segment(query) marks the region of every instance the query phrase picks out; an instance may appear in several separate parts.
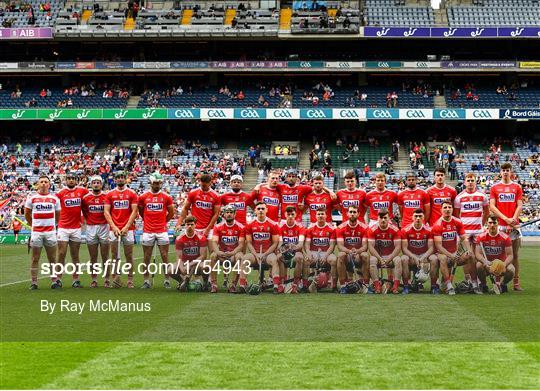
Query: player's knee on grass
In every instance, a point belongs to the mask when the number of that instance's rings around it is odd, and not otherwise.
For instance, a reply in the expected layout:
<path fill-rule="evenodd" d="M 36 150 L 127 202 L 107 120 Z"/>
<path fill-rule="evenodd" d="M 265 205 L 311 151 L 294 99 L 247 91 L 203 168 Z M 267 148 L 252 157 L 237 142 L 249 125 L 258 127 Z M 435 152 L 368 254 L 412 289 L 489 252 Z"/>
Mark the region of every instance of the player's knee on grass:
<path fill-rule="evenodd" d="M 515 274 L 515 266 L 511 264 L 507 266 L 506 265 L 506 270 L 505 274 L 508 278 L 510 275 L 513 279 L 513 277 Z"/>

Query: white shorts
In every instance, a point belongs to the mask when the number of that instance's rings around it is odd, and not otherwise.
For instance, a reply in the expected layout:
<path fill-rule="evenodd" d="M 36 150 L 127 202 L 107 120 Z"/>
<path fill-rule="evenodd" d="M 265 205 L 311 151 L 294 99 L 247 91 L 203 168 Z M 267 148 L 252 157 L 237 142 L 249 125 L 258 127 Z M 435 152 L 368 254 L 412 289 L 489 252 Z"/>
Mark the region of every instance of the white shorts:
<path fill-rule="evenodd" d="M 503 226 L 499 225 L 499 231 L 503 232 L 509 235 L 511 240 L 513 241 L 518 239 L 522 237 L 522 233 L 520 228 L 515 228 L 508 226 Z"/>
<path fill-rule="evenodd" d="M 204 234 L 205 229 L 195 229 L 195 233 L 196 231 L 197 235 L 202 236 L 203 232 Z M 210 230 L 208 236 L 206 238 L 209 242 L 212 238 L 213 230 Z"/>
<path fill-rule="evenodd" d="M 152 246 L 156 243 L 160 246 L 167 245 L 170 243 L 169 240 L 168 232 L 156 233 L 149 233 L 143 232 L 142 236 L 141 243 L 144 246 Z"/>
<path fill-rule="evenodd" d="M 134 244 L 134 232 L 133 230 L 129 230 L 126 235 L 122 236 L 121 239 L 122 244 L 127 245 L 132 244 L 130 245 Z M 109 235 L 109 239 L 110 243 L 117 242 L 118 238 L 114 233 L 114 231 L 110 230 Z"/>
<path fill-rule="evenodd" d="M 72 229 L 64 228 L 58 228 L 57 233 L 57 240 L 59 241 L 66 242 L 70 241 L 77 242 L 82 242 L 82 239 L 81 228 Z"/>
<path fill-rule="evenodd" d="M 57 239 L 55 231 L 49 231 L 47 232 L 32 232 L 31 234 L 30 243 L 31 247 L 53 247 L 57 245 Z"/>
<path fill-rule="evenodd" d="M 88 225 L 86 229 L 86 243 L 92 245 L 100 243 L 100 244 L 104 244 L 109 242 L 109 237 L 110 229 L 108 224 L 102 224 L 98 225 Z"/>

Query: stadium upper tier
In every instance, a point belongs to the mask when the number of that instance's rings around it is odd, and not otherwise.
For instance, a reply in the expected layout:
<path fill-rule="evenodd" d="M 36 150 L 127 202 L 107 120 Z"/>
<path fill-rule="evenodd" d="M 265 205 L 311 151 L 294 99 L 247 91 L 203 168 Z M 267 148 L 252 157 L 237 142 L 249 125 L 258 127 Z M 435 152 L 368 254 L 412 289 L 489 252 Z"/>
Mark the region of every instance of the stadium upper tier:
<path fill-rule="evenodd" d="M 208 1 L 204 0 L 175 2 L 168 0 L 157 0 L 140 4 L 136 1 L 106 1 L 98 0 L 87 4 L 69 0 L 18 0 L 0 2 L 0 23 L 3 27 L 54 26 L 57 34 L 63 35 L 112 31 L 173 33 L 180 36 L 195 37 L 204 35 L 228 37 L 243 36 L 253 37 L 276 36 L 280 33 L 305 34 L 358 34 L 360 26 L 407 27 L 431 27 L 540 26 L 540 6 L 538 0 L 475 0 L 471 1 L 451 0 L 443 1 L 440 9 L 433 9 L 427 0 L 419 0 L 413 4 L 406 0 L 358 0 L 293 2 L 293 8 L 268 8 L 268 2 L 258 1 Z"/>

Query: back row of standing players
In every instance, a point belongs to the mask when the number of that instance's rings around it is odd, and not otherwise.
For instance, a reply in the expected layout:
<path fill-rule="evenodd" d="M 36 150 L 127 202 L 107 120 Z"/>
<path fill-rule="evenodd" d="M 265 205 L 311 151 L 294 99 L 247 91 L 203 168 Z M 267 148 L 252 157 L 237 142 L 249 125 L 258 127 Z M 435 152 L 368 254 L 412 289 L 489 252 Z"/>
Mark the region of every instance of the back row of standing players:
<path fill-rule="evenodd" d="M 520 239 L 510 240 L 507 233 L 518 226 L 522 205 L 522 188 L 512 181 L 512 166 L 507 163 L 501 165 L 501 181 L 491 187 L 490 196 L 477 189 L 475 174 L 468 174 L 465 179 L 465 189 L 459 194 L 445 182 L 445 172 L 441 168 L 434 171 L 434 185 L 425 190 L 418 188 L 416 175 L 410 173 L 406 179 L 406 189 L 398 193 L 386 188 L 386 176 L 381 173 L 375 175 L 375 189 L 367 193 L 358 187 L 353 172 L 345 175 L 345 188 L 335 192 L 324 187 L 323 176 L 313 177 L 312 186 L 297 184 L 298 177 L 294 171 L 287 172 L 285 183 L 279 183 L 278 173 L 269 173 L 266 184 L 259 184 L 249 193 L 242 190 L 242 176 L 234 175 L 230 180 L 231 191 L 221 196 L 211 189 L 211 176 L 202 173 L 199 178 L 200 187 L 189 192 L 177 221 L 177 229 L 186 224 L 187 229 L 176 241 L 178 263 L 207 258 L 209 246 L 211 261 L 248 259 L 253 266 L 261 262 L 271 269 L 276 292 L 282 293 L 285 276 L 282 252 L 294 253 L 296 261 L 293 293 L 302 285 L 306 285 L 307 272 L 317 262 L 327 265 L 330 271 L 332 288 L 343 287 L 355 275 L 346 266 L 349 261 L 356 263 L 365 286 L 371 279 L 376 292 L 380 290 L 381 282 L 377 276 L 377 268 L 387 268 L 392 291 L 397 292 L 402 278 L 404 293 L 408 292 L 410 271 L 428 265 L 434 294 L 439 291 L 437 282 L 440 269 L 448 293 L 454 293 L 449 268 L 452 263 L 464 266 L 465 273 L 476 292 L 480 293 L 486 277 L 483 271 L 495 258 L 504 260 L 507 271 L 505 282 L 513 276 L 514 290 L 520 290 L 518 252 Z M 157 244 L 164 264 L 169 262 L 167 224 L 175 215 L 172 197 L 161 190 L 162 178 L 158 173 L 150 176 L 151 189 L 140 196 L 126 186 L 126 174 L 121 172 L 115 175 L 116 188 L 104 194 L 101 177 L 91 177 L 91 190 L 78 187 L 76 176 L 66 176 L 66 187 L 54 196 L 49 193 L 50 182 L 46 176 L 39 178 L 37 192 L 29 196 L 26 203 L 25 217 L 32 226 L 32 289 L 37 288 L 37 267 L 42 246 L 46 247 L 49 263 L 64 263 L 68 247 L 74 264 L 78 262 L 81 239 L 81 213 L 86 221 L 86 238 L 91 262 L 97 262 L 98 245 L 103 259 L 115 258 L 119 242 L 123 244 L 126 261 L 133 263 L 134 223 L 139 214 L 143 221 L 142 244 L 145 264 L 149 263 L 153 249 Z M 240 271 L 228 289 L 245 288 L 247 276 Z M 336 229 L 332 223 L 332 211 L 335 207 L 341 211 L 343 222 Z M 394 205 L 398 205 L 402 230 L 392 224 Z M 491 212 L 498 231 L 483 232 Z M 62 274 L 52 276 L 52 288 L 62 287 Z M 472 242 L 471 238 L 485 241 L 485 256 Z M 301 223 L 303 214 L 307 209 L 310 217 L 310 227 L 304 228 Z M 255 210 L 255 220 L 247 222 L 248 206 Z M 212 291 L 217 292 L 216 277 L 214 272 L 210 278 Z M 73 287 L 80 286 L 79 275 L 73 274 Z M 145 272 L 143 287 L 150 287 L 149 275 Z M 220 213 L 226 205 L 223 222 L 217 224 Z M 133 274 L 128 275 L 128 287 L 133 287 Z M 97 276 L 93 274 L 91 286 L 97 286 Z M 165 275 L 165 286 L 170 288 L 169 275 Z M 103 285 L 110 286 L 111 282 L 107 274 Z M 59 232 L 55 232 L 55 218 Z M 465 251 L 458 252 L 460 245 Z"/>

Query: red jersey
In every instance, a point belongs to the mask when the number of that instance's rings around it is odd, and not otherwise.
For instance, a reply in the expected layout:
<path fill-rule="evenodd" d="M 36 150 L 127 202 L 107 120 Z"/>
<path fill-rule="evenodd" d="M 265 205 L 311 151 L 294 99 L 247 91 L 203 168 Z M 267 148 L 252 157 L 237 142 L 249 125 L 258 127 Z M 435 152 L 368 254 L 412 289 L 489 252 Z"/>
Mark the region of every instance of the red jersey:
<path fill-rule="evenodd" d="M 60 201 L 56 196 L 49 194 L 43 195 L 39 193 L 33 193 L 28 196 L 25 202 L 25 208 L 31 209 L 32 219 L 32 232 L 47 232 L 54 231 L 56 223 L 55 216 L 55 212 L 61 211 Z"/>
<path fill-rule="evenodd" d="M 512 242 L 508 234 L 502 232 L 498 232 L 496 236 L 491 236 L 487 231 L 476 237 L 476 243 L 483 245 L 486 257 L 490 261 L 497 259 L 504 261 L 506 261 L 506 247 L 512 247 Z"/>
<path fill-rule="evenodd" d="M 201 235 L 200 236 L 195 232 L 192 237 L 188 237 L 186 233 L 185 233 L 176 239 L 175 246 L 176 250 L 182 252 L 181 259 L 183 261 L 191 261 L 196 259 L 200 257 L 201 253 L 201 248 L 205 248 L 207 245 L 207 240 L 205 236 Z"/>
<path fill-rule="evenodd" d="M 332 208 L 334 203 L 329 194 L 324 192 L 318 194 L 314 192 L 312 192 L 305 196 L 304 204 L 309 208 L 310 218 L 310 223 L 315 224 L 317 220 L 316 217 L 317 210 L 322 207 L 326 209 L 326 221 L 331 224 L 332 220 Z"/>
<path fill-rule="evenodd" d="M 426 253 L 429 249 L 428 244 L 429 240 L 433 238 L 431 229 L 426 225 L 422 225 L 421 229 L 416 229 L 412 223 L 408 227 L 402 228 L 400 233 L 402 240 L 407 240 L 407 249 L 412 253 L 420 256 Z"/>
<path fill-rule="evenodd" d="M 21 228 L 21 222 L 17 220 L 13 220 L 12 225 L 13 223 L 13 230 L 15 231 L 19 231 Z"/>
<path fill-rule="evenodd" d="M 266 185 L 262 185 L 259 190 L 257 196 L 255 192 L 252 192 L 252 199 L 260 202 L 264 202 L 267 206 L 267 217 L 274 222 L 278 222 L 280 215 L 280 195 L 277 188 L 271 189 Z"/>
<path fill-rule="evenodd" d="M 88 189 L 77 186 L 72 189 L 65 187 L 56 194 L 61 203 L 60 219 L 58 225 L 59 228 L 76 229 L 81 227 L 82 199 L 89 192 Z"/>
<path fill-rule="evenodd" d="M 188 194 L 187 200 L 191 205 L 191 215 L 196 218 L 195 228 L 199 230 L 206 229 L 208 226 L 214 214 L 214 206 L 220 205 L 220 197 L 212 188 L 205 192 L 200 188 L 191 190 Z"/>
<path fill-rule="evenodd" d="M 339 225 L 336 231 L 336 236 L 337 240 L 343 240 L 344 244 L 347 249 L 358 249 L 362 247 L 363 238 L 367 236 L 367 232 L 368 228 L 364 223 L 359 221 L 353 226 L 351 226 L 349 220 Z"/>
<path fill-rule="evenodd" d="M 128 223 L 131 213 L 132 205 L 137 205 L 138 201 L 138 196 L 134 191 L 126 187 L 122 191 L 116 188 L 108 192 L 106 196 L 105 204 L 110 206 L 110 213 L 114 224 L 121 230 Z M 128 229 L 133 230 L 135 229 L 134 224 Z"/>
<path fill-rule="evenodd" d="M 431 207 L 431 212 L 430 216 L 429 223 L 432 226 L 441 218 L 442 214 L 441 210 L 443 202 L 449 202 L 453 205 L 455 199 L 457 194 L 456 190 L 452 187 L 445 184 L 443 188 L 440 188 L 434 185 L 430 187 L 426 190 L 430 201 Z"/>
<path fill-rule="evenodd" d="M 483 223 L 484 207 L 489 206 L 489 200 L 486 194 L 480 191 L 470 192 L 464 189 L 456 198 L 454 202 L 454 207 L 460 210 L 460 215 L 459 217 L 464 226 L 465 232 L 468 234 L 478 234 L 483 232 L 482 221 Z"/>
<path fill-rule="evenodd" d="M 375 189 L 367 193 L 365 200 L 365 206 L 369 208 L 369 217 L 370 221 L 377 221 L 379 212 L 384 209 L 388 210 L 390 219 L 394 218 L 393 217 L 393 204 L 397 203 L 398 196 L 394 191 L 385 189 L 382 192 Z"/>
<path fill-rule="evenodd" d="M 252 199 L 251 195 L 243 191 L 236 192 L 232 191 L 221 195 L 220 204 L 221 206 L 231 205 L 235 207 L 236 211 L 235 219 L 244 226 L 247 223 L 246 218 L 247 207 L 252 205 Z"/>
<path fill-rule="evenodd" d="M 312 191 L 312 187 L 307 185 L 299 185 L 291 186 L 287 184 L 278 184 L 277 188 L 279 192 L 280 196 L 281 210 L 281 218 L 286 219 L 285 209 L 289 206 L 295 207 L 296 211 L 296 221 L 302 221 L 302 212 L 299 210 L 298 205 L 303 202 L 305 196 Z"/>
<path fill-rule="evenodd" d="M 263 222 L 259 222 L 256 218 L 250 223 L 246 226 L 245 233 L 246 237 L 252 237 L 252 242 L 253 248 L 260 253 L 262 245 L 262 252 L 266 252 L 270 248 L 272 244 L 272 236 L 279 235 L 279 230 L 277 225 L 272 221 L 268 217 Z"/>
<path fill-rule="evenodd" d="M 399 228 L 391 223 L 384 231 L 377 222 L 377 224 L 373 226 L 368 229 L 368 240 L 373 241 L 377 251 L 382 257 L 387 256 L 393 253 L 396 247 L 394 240 L 401 238 Z"/>
<path fill-rule="evenodd" d="M 138 201 L 139 208 L 142 208 L 143 228 L 143 233 L 160 233 L 167 232 L 167 221 L 166 219 L 168 212 L 169 205 L 173 205 L 172 197 L 162 191 L 155 193 L 148 191 L 140 195 Z"/>
<path fill-rule="evenodd" d="M 402 190 L 398 195 L 398 205 L 403 207 L 401 219 L 401 226 L 405 227 L 413 222 L 412 217 L 414 210 L 420 208 L 424 210 L 424 206 L 430 204 L 430 200 L 428 194 L 422 189 L 417 188 L 413 190 L 408 189 Z"/>
<path fill-rule="evenodd" d="M 108 224 L 104 216 L 104 206 L 106 202 L 106 193 L 101 192 L 96 196 L 92 191 L 83 197 L 82 202 L 82 212 L 86 220 L 86 225 L 99 225 Z"/>
<path fill-rule="evenodd" d="M 450 221 L 446 221 L 442 218 L 436 223 L 432 229 L 433 237 L 441 237 L 443 247 L 449 252 L 453 254 L 457 251 L 460 236 L 465 234 L 465 230 L 463 225 L 461 221 L 456 217 L 452 216 Z"/>
<path fill-rule="evenodd" d="M 220 251 L 226 252 L 230 252 L 234 250 L 238 245 L 241 238 L 245 238 L 245 230 L 244 225 L 236 221 L 230 226 L 224 221 L 219 224 L 215 225 L 213 229 L 213 238 L 218 238 L 218 246 Z"/>
<path fill-rule="evenodd" d="M 300 236 L 305 236 L 305 229 L 299 222 L 295 222 L 292 226 L 289 226 L 286 221 L 285 221 L 280 224 L 279 228 L 280 240 L 285 244 L 289 244 L 298 245 L 300 241 Z"/>
<path fill-rule="evenodd" d="M 490 194 L 490 198 L 495 200 L 495 205 L 500 212 L 508 218 L 512 218 L 517 208 L 517 201 L 522 200 L 523 194 L 522 188 L 519 184 L 512 182 L 508 184 L 504 184 L 503 182 L 498 182 L 491 187 Z M 503 220 L 499 218 L 499 226 L 505 226 L 509 225 Z"/>
<path fill-rule="evenodd" d="M 342 218 L 342 222 L 348 221 L 348 214 L 347 214 L 349 206 L 356 206 L 358 209 L 358 218 L 361 223 L 365 222 L 364 216 L 366 211 L 365 204 L 366 195 L 367 195 L 365 191 L 361 189 L 356 189 L 352 191 L 345 189 L 340 189 L 336 194 L 337 198 L 337 202 L 341 210 Z"/>
<path fill-rule="evenodd" d="M 336 230 L 328 223 L 321 227 L 317 223 L 310 225 L 306 231 L 306 240 L 310 240 L 310 251 L 317 251 L 326 252 L 329 248 L 332 240 L 336 240 Z"/>

